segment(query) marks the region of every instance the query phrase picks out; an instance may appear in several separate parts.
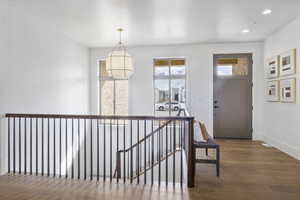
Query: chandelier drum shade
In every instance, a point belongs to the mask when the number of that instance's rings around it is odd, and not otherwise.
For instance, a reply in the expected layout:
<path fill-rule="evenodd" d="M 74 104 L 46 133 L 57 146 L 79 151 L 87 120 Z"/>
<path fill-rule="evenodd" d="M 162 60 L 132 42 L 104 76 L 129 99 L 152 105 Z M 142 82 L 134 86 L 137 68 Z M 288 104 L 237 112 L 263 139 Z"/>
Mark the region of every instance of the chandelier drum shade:
<path fill-rule="evenodd" d="M 117 29 L 120 33 L 120 41 L 117 47 L 110 53 L 109 54 L 106 59 L 106 69 L 110 76 L 111 76 L 115 79 L 129 79 L 132 74 L 134 69 L 133 70 L 132 58 L 121 41 L 121 35 L 122 29 Z"/>

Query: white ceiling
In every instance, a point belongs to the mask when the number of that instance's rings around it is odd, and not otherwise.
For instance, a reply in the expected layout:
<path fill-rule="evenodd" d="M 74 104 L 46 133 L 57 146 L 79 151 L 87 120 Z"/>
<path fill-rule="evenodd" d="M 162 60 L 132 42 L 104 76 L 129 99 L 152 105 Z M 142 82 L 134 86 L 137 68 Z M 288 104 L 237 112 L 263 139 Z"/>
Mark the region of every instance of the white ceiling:
<path fill-rule="evenodd" d="M 125 29 L 124 38 L 127 45 L 148 45 L 210 42 L 233 42 L 260 41 L 273 32 L 300 15 L 300 0 L 15 0 L 15 6 L 34 16 L 75 40 L 90 47 L 114 46 L 117 42 L 118 38 L 117 28 L 121 27 Z M 272 9 L 273 13 L 268 16 L 264 16 L 260 13 L 266 8 Z M 247 34 L 242 34 L 240 30 L 248 28 L 252 31 Z"/>

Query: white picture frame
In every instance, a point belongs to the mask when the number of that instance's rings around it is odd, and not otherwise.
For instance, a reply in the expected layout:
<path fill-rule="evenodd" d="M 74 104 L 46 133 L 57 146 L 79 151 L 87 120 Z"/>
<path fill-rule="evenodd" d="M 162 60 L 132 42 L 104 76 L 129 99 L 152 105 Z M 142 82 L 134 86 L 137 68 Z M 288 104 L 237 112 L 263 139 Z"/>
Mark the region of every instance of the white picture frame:
<path fill-rule="evenodd" d="M 272 102 L 278 102 L 280 101 L 279 88 L 279 81 L 277 80 L 273 80 L 275 81 L 268 81 L 267 84 L 267 89 L 266 93 L 267 97 L 267 101 Z"/>
<path fill-rule="evenodd" d="M 281 102 L 290 103 L 295 103 L 296 101 L 296 79 L 294 78 L 289 78 L 291 79 L 286 79 L 280 80 L 280 96 Z"/>
<path fill-rule="evenodd" d="M 273 57 L 272 57 L 268 59 L 267 58 L 266 64 L 266 68 L 267 78 L 270 79 L 277 78 L 279 75 L 279 66 L 280 58 L 279 56 L 275 56 Z"/>
<path fill-rule="evenodd" d="M 280 76 L 285 76 L 292 75 L 296 73 L 296 49 L 293 49 L 281 54 L 280 57 L 280 64 L 279 62 L 280 70 Z"/>

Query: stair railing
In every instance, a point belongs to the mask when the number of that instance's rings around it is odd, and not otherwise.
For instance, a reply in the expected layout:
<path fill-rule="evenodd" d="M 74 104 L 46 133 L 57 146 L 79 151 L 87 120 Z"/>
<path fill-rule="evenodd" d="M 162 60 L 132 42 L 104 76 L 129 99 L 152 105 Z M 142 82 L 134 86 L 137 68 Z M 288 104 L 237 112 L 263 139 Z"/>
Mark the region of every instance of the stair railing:
<path fill-rule="evenodd" d="M 158 128 L 157 128 L 148 134 L 136 143 L 132 145 L 128 148 L 123 150 L 116 151 L 116 167 L 114 177 L 121 178 L 122 174 L 121 164 L 122 152 L 125 160 L 125 154 L 131 154 L 126 157 L 132 159 L 132 152 L 136 149 L 141 145 L 146 146 L 147 141 L 152 142 L 153 144 L 153 139 L 156 135 L 157 139 L 158 146 L 155 159 L 152 151 L 152 158 L 148 155 L 148 162 L 145 149 L 144 164 L 143 168 L 141 165 L 136 168 L 138 168 L 134 173 L 132 169 L 132 163 L 128 165 L 131 166 L 131 170 L 128 166 L 127 175 L 126 179 L 129 178 L 131 183 L 135 178 L 139 184 L 139 179 L 141 175 L 144 175 L 144 181 L 146 184 L 146 172 L 151 170 L 151 184 L 153 184 L 153 168 L 159 166 L 158 179 L 158 185 L 161 181 L 161 166 L 160 166 L 163 161 L 166 167 L 164 183 L 168 184 L 168 158 L 173 156 L 173 184 L 175 184 L 175 161 L 176 153 L 180 151 L 180 180 L 178 181 L 182 186 L 183 182 L 183 162 L 182 158 L 183 152 L 186 146 L 184 141 L 186 137 L 186 125 L 184 121 L 177 122 L 173 120 L 168 120 L 158 124 Z M 179 117 L 183 114 L 184 117 L 188 117 L 188 112 L 184 109 L 180 109 L 176 116 Z M 171 125 L 170 134 L 173 130 L 173 137 L 174 138 L 170 137 L 170 141 L 171 145 L 168 144 L 168 131 Z M 165 152 L 160 149 L 162 139 L 165 139 Z M 164 132 L 165 136 L 161 135 L 161 132 L 165 129 L 167 130 Z M 179 133 L 177 136 L 176 132 L 177 128 Z M 125 170 L 124 171 L 123 175 L 125 179 Z M 178 141 L 176 144 L 176 139 Z M 128 163 L 131 161 L 127 161 Z"/>
<path fill-rule="evenodd" d="M 186 177 L 188 186 L 193 187 L 193 163 L 191 163 L 193 153 L 192 149 L 193 135 L 193 122 L 194 118 L 187 116 L 183 117 L 177 116 L 160 117 L 150 116 L 112 116 L 90 115 L 42 114 L 31 114 L 9 113 L 5 115 L 7 127 L 7 172 L 10 174 L 20 174 L 76 179 L 116 182 L 120 182 L 121 178 L 125 184 L 130 176 L 130 184 L 135 180 L 139 185 L 139 179 L 144 170 L 144 184 L 148 183 L 147 178 L 147 168 L 151 167 L 151 183 L 153 184 L 153 175 L 152 166 L 157 165 L 159 170 L 156 179 L 160 184 L 162 180 L 163 174 L 172 174 L 173 179 L 173 183 L 178 182 L 183 183 L 183 178 Z M 172 162 L 169 170 L 167 161 L 164 166 L 161 161 L 166 160 L 171 161 L 167 155 L 173 153 L 178 156 L 172 156 Z M 114 179 L 113 165 L 117 167 L 116 172 L 117 174 Z M 177 148 L 181 148 L 180 155 L 175 153 Z M 135 167 L 136 175 L 132 174 Z M 186 112 L 180 109 L 180 113 Z M 135 166 L 132 164 L 135 159 Z M 176 172 L 175 168 L 181 171 Z M 155 125 L 159 127 L 154 129 Z M 184 167 L 186 162 L 187 168 Z M 150 134 L 146 134 L 150 130 Z M 123 159 L 123 163 L 119 162 Z M 133 160 L 133 155 L 136 156 Z M 167 180 L 168 176 L 164 179 Z"/>

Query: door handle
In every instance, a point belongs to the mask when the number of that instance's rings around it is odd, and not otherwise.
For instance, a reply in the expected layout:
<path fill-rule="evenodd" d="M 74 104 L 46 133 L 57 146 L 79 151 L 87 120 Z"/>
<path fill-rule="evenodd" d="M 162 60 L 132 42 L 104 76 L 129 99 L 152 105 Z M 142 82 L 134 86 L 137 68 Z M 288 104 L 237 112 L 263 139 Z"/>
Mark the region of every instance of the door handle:
<path fill-rule="evenodd" d="M 215 109 L 220 107 L 218 106 L 214 106 Z"/>

